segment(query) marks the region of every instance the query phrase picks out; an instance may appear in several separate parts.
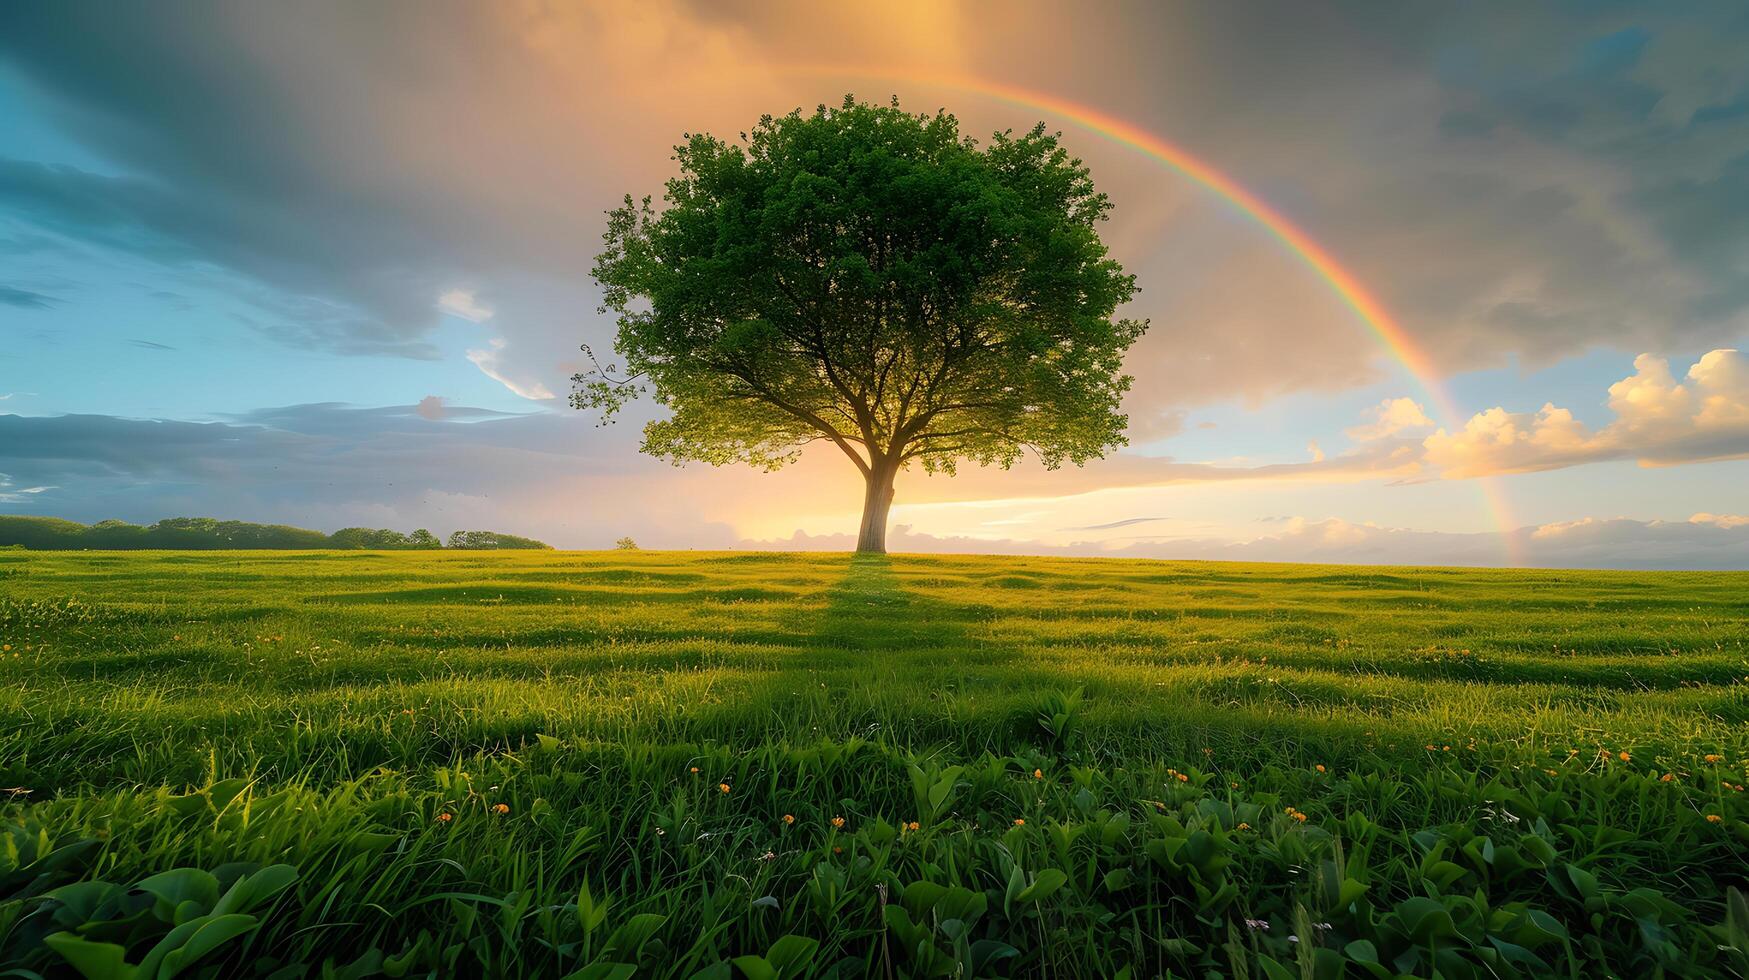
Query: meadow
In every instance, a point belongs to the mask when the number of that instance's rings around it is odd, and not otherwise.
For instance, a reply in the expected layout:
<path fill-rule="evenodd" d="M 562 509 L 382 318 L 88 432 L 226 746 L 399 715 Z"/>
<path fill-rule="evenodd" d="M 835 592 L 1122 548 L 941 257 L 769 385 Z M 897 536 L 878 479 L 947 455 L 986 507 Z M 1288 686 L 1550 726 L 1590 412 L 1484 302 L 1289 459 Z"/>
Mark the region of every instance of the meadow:
<path fill-rule="evenodd" d="M 1181 976 L 1310 977 L 1749 976 L 1749 573 L 1654 573 L 1388 568 L 1031 558 L 722 553 L 2 552 L 0 566 L 0 976 L 664 977 Z"/>

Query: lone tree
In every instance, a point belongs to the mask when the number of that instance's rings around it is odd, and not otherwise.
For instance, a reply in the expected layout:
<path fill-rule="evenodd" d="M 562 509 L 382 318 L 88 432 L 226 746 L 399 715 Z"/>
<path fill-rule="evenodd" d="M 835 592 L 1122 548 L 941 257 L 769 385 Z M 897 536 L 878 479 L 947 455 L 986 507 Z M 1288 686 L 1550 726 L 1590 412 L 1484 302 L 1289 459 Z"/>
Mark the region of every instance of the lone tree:
<path fill-rule="evenodd" d="M 1137 289 L 1096 233 L 1111 207 L 1084 167 L 1041 124 L 1022 135 L 998 132 L 985 146 L 962 136 L 951 114 L 917 115 L 848 98 L 838 107 L 763 119 L 737 143 L 694 134 L 675 150 L 681 174 L 669 181 L 659 215 L 647 197 L 611 211 L 594 274 L 619 322 L 615 348 L 626 364 L 595 367 L 574 377 L 573 405 L 610 417 L 647 389 L 669 414 L 645 427 L 642 451 L 676 461 L 743 462 L 776 470 L 811 443 L 828 440 L 850 458 L 867 482 L 857 551 L 883 552 L 896 474 L 909 465 L 951 474 L 960 460 L 1008 468 L 1030 448 L 1048 468 L 1091 460 L 1126 442 L 1119 401 L 1132 380 L 1121 372 L 1122 357 L 1148 324 L 1112 316 Z"/>

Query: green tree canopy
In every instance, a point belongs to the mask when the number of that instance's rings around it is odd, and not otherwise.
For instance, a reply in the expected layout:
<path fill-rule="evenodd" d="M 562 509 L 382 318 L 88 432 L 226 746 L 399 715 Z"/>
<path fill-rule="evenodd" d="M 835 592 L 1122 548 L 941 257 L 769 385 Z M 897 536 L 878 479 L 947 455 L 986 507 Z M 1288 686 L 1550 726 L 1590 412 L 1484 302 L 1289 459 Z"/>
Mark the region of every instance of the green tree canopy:
<path fill-rule="evenodd" d="M 647 390 L 668 413 L 645 427 L 643 451 L 674 460 L 780 467 L 812 442 L 831 442 L 854 462 L 867 484 L 858 550 L 882 552 L 896 473 L 910 465 L 951 473 L 960 461 L 1008 467 L 1030 449 L 1047 467 L 1086 462 L 1125 442 L 1119 403 L 1131 380 L 1121 372 L 1122 358 L 1147 323 L 1113 317 L 1136 288 L 1096 233 L 1111 206 L 1083 166 L 1040 124 L 1024 134 L 998 133 L 983 145 L 962 136 L 951 114 L 916 115 L 847 98 L 839 107 L 765 118 L 738 143 L 695 134 L 675 150 L 681 173 L 669 181 L 659 215 L 648 197 L 612 210 L 594 273 L 619 324 L 615 348 L 626 362 L 576 375 L 572 404 L 612 415 Z"/>
<path fill-rule="evenodd" d="M 486 531 L 455 531 L 449 537 L 447 547 L 460 550 L 551 550 L 551 546 L 537 540 L 505 533 Z"/>

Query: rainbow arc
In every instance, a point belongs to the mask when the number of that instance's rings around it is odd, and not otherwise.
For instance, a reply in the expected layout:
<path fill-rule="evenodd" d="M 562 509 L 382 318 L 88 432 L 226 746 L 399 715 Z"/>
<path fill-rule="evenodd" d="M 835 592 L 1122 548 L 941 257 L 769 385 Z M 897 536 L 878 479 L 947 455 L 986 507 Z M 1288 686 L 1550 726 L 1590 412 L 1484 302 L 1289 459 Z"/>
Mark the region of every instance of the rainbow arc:
<path fill-rule="evenodd" d="M 937 72 L 876 70 L 834 66 L 799 66 L 786 69 L 784 73 L 824 77 L 881 79 L 961 91 L 1050 115 L 1145 155 L 1221 198 L 1281 243 L 1328 284 L 1334 294 L 1354 312 L 1391 358 L 1400 364 L 1419 387 L 1448 431 L 1459 431 L 1465 422 L 1431 357 L 1370 290 L 1313 237 L 1258 196 L 1220 170 L 1185 149 L 1118 117 L 1059 97 L 972 77 Z M 1480 478 L 1476 482 L 1504 544 L 1508 565 L 1522 565 L 1513 533 L 1516 528 L 1504 490 L 1496 478 Z"/>

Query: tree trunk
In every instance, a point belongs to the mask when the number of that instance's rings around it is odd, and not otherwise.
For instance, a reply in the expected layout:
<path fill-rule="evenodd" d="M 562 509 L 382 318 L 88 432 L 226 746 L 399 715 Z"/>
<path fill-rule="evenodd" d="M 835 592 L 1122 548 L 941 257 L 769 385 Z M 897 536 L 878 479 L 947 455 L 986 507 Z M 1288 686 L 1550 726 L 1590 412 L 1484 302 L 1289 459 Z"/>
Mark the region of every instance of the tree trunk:
<path fill-rule="evenodd" d="M 894 483 L 898 466 L 882 461 L 872 467 L 867 478 L 864 508 L 856 548 L 858 553 L 884 554 L 886 550 L 886 535 L 889 511 L 894 497 Z"/>

